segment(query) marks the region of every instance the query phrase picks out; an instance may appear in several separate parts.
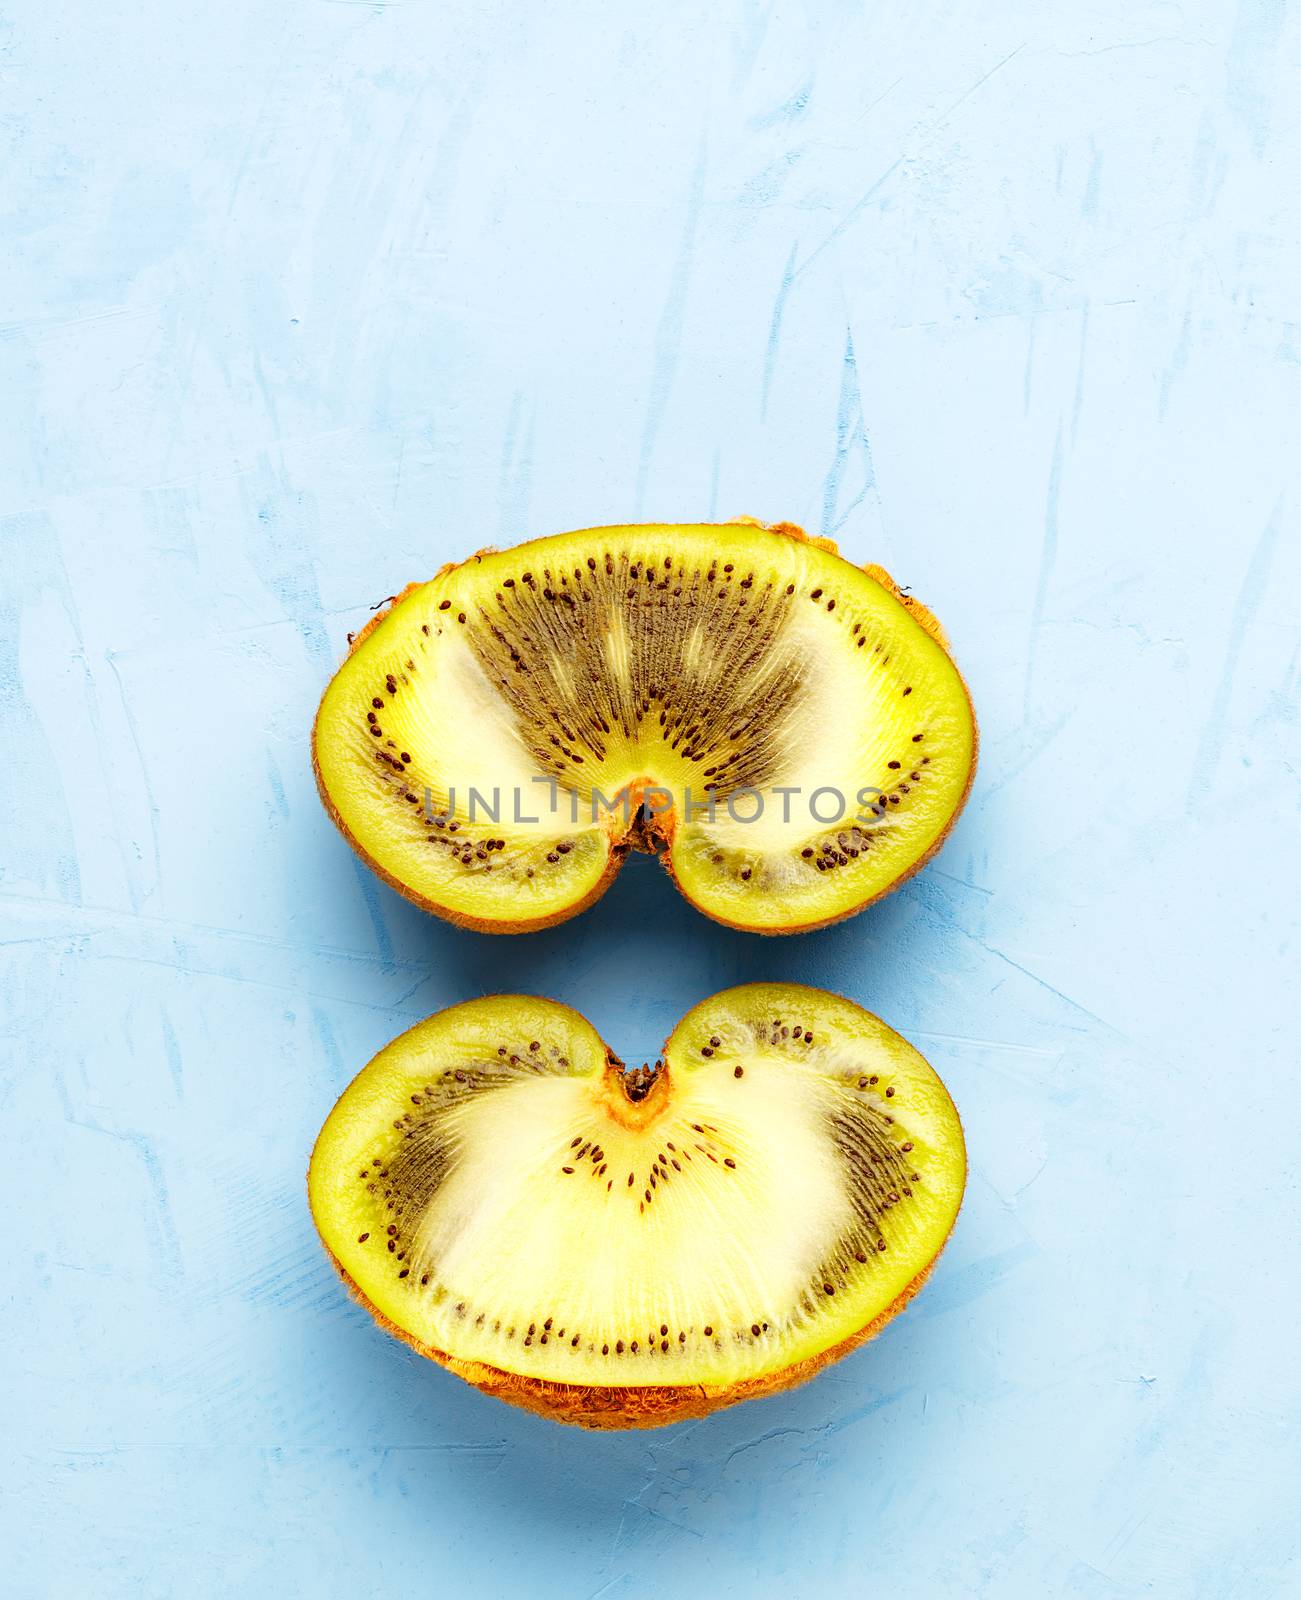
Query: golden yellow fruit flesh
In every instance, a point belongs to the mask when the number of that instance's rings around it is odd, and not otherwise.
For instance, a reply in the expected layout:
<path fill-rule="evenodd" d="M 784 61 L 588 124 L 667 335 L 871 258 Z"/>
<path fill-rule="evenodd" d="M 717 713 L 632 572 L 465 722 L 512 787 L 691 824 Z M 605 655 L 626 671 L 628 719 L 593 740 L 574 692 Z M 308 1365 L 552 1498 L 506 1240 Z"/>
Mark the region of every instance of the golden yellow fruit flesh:
<path fill-rule="evenodd" d="M 314 728 L 313 757 L 323 801 L 354 847 L 385 879 L 421 905 L 466 926 L 520 932 L 570 917 L 604 890 L 628 848 L 658 849 L 683 893 L 709 916 L 741 928 L 774 933 L 815 927 L 851 914 L 896 885 L 936 850 L 965 800 L 973 775 L 977 738 L 969 697 L 932 618 L 877 569 L 859 569 L 793 528 L 735 524 L 593 528 L 474 557 L 409 590 L 358 643 L 325 692 Z"/>
<path fill-rule="evenodd" d="M 627 1075 L 583 1017 L 559 1003 L 518 995 L 459 1004 L 402 1034 L 364 1069 L 330 1113 L 312 1157 L 308 1188 L 316 1224 L 338 1268 L 382 1324 L 480 1387 L 569 1421 L 617 1427 L 672 1420 L 796 1383 L 876 1330 L 919 1286 L 951 1230 L 965 1186 L 965 1150 L 956 1111 L 938 1076 L 908 1043 L 874 1016 L 839 996 L 793 984 L 749 984 L 701 1003 L 675 1029 L 656 1068 Z"/>

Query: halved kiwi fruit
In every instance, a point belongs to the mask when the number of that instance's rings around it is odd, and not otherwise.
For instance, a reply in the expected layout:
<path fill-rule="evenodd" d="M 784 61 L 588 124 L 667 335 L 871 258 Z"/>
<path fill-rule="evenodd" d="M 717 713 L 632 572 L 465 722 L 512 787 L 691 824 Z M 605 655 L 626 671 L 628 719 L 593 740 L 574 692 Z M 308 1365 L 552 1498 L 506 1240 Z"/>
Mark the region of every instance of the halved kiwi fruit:
<path fill-rule="evenodd" d="M 362 857 L 399 892 L 454 922 L 488 931 L 525 931 L 567 919 L 602 893 L 629 848 L 659 850 L 685 896 L 714 919 L 769 934 L 815 927 L 849 916 L 899 883 L 937 850 L 968 794 L 975 766 L 976 730 L 969 697 L 932 616 L 876 567 L 860 569 L 788 523 L 772 529 L 745 520 L 719 525 L 605 527 L 574 532 L 476 556 L 410 588 L 360 636 L 322 698 L 313 736 L 313 760 L 325 807 Z"/>
<path fill-rule="evenodd" d="M 604 1428 L 660 1425 L 795 1385 L 875 1333 L 919 1288 L 949 1234 L 964 1191 L 966 1154 L 958 1115 L 941 1081 L 915 1049 L 876 1017 L 838 995 L 794 984 L 760 983 L 727 990 L 698 1005 L 677 1025 L 656 1065 L 627 1072 L 584 1018 L 564 1005 L 528 996 L 501 996 L 459 1004 L 413 1027 L 380 1052 L 349 1086 L 327 1119 L 312 1156 L 308 1185 L 314 1219 L 336 1267 L 380 1323 L 478 1388 L 562 1421 Z"/>

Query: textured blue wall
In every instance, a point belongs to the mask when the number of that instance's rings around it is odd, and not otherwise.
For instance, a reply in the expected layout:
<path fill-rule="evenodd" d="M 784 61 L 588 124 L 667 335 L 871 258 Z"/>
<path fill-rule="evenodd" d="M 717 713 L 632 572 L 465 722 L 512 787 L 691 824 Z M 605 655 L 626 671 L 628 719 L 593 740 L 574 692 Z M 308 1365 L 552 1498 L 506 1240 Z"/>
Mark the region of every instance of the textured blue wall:
<path fill-rule="evenodd" d="M 1301 395 L 1299 18 L 1278 0 L 878 5 L 664 5 L 622 22 L 608 5 L 341 0 L 16 0 L 5 43 L 0 465 L 3 898 L 4 1538 L 4 1594 L 52 1597 L 443 1594 L 561 1596 L 1271 1597 L 1298 1593 L 1297 981 L 1298 544 L 1293 469 Z M 625 1058 L 651 1054 L 686 1006 L 721 985 L 764 975 L 827 983 L 881 1012 L 931 1055 L 964 1111 L 974 1170 L 959 1228 L 925 1296 L 881 1338 L 802 1391 L 658 1434 L 590 1438 L 505 1409 L 415 1358 L 347 1302 L 317 1247 L 303 1201 L 309 1142 L 343 1083 L 395 1031 L 440 1006 L 502 985 L 552 994 L 585 1010 Z M 319 690 L 370 604 L 476 546 L 592 522 L 744 513 L 797 520 L 909 583 L 945 620 L 982 715 L 986 754 L 971 805 L 940 861 L 887 903 L 833 932 L 768 943 L 708 925 L 642 860 L 578 923 L 516 942 L 458 933 L 405 905 L 358 868 L 316 803 L 305 740 Z"/>

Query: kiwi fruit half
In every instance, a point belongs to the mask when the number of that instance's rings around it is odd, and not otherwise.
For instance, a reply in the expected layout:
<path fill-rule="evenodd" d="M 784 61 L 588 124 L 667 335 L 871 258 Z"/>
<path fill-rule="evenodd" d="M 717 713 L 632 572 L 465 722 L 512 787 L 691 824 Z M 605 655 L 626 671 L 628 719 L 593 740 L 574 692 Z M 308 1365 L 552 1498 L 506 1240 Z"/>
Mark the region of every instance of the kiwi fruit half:
<path fill-rule="evenodd" d="M 506 933 L 540 928 L 572 916 L 602 893 L 630 848 L 660 852 L 684 895 L 714 919 L 768 934 L 817 927 L 851 914 L 897 885 L 937 850 L 968 794 L 975 766 L 976 729 L 968 694 L 933 617 L 877 567 L 859 568 L 788 523 L 770 528 L 745 520 L 716 525 L 606 527 L 579 531 L 477 555 L 409 588 L 354 641 L 352 652 L 325 691 L 315 724 L 312 756 L 324 805 L 356 850 L 387 882 L 424 907 L 468 927 Z"/>
<path fill-rule="evenodd" d="M 314 1149 L 308 1178 L 311 1209 L 326 1248 L 346 1282 L 382 1325 L 480 1389 L 562 1421 L 600 1428 L 657 1426 L 795 1385 L 874 1334 L 918 1290 L 949 1235 L 965 1189 L 963 1132 L 950 1096 L 924 1058 L 879 1019 L 842 997 L 798 984 L 758 983 L 727 990 L 696 1006 L 674 1030 L 656 1064 L 627 1071 L 584 1018 L 559 1002 L 506 995 L 457 1004 L 403 1033 L 364 1068 L 331 1111 Z"/>

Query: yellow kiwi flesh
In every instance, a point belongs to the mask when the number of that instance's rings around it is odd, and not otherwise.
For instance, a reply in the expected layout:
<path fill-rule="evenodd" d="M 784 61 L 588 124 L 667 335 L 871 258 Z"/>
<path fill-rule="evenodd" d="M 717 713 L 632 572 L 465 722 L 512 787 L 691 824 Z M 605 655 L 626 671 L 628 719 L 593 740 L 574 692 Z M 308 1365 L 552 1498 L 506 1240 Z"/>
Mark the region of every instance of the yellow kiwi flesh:
<path fill-rule="evenodd" d="M 797 1383 L 874 1332 L 917 1290 L 947 1238 L 964 1192 L 965 1154 L 959 1118 L 939 1077 L 902 1037 L 853 1002 L 817 989 L 775 982 L 728 990 L 698 1005 L 676 1027 L 655 1067 L 628 1074 L 581 1015 L 550 1000 L 512 995 L 465 1002 L 416 1025 L 379 1053 L 346 1090 L 326 1122 L 312 1156 L 308 1192 L 320 1235 L 340 1272 L 383 1325 L 480 1388 L 566 1421 L 613 1428 L 671 1421 Z"/>
<path fill-rule="evenodd" d="M 585 529 L 474 557 L 410 588 L 360 640 L 324 693 L 313 734 L 313 759 L 325 807 L 363 858 L 402 893 L 454 922 L 490 931 L 527 931 L 570 917 L 603 891 L 629 848 L 658 850 L 684 894 L 714 919 L 769 934 L 815 927 L 854 913 L 908 876 L 938 848 L 970 790 L 977 735 L 968 694 L 933 618 L 877 568 L 860 569 L 790 525 L 722 524 Z"/>

